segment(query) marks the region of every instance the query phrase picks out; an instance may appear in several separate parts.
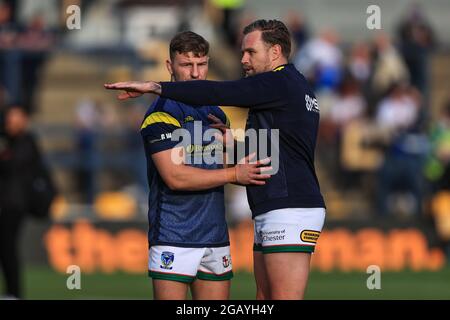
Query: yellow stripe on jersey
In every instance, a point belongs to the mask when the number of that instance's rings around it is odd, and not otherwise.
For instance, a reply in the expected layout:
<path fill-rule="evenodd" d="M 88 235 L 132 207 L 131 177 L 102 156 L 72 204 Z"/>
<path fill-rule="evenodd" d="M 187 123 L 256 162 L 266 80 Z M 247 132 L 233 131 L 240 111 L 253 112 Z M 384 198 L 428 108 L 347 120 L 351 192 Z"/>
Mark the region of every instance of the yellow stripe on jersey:
<path fill-rule="evenodd" d="M 173 125 L 178 127 L 182 127 L 179 121 L 169 114 L 164 112 L 155 112 L 151 114 L 144 120 L 144 121 L 141 127 L 141 130 L 144 129 L 150 125 L 156 123 L 164 123 Z"/>
<path fill-rule="evenodd" d="M 231 127 L 231 123 L 229 118 L 228 117 L 227 115 L 226 117 L 226 125 L 227 127 Z"/>
<path fill-rule="evenodd" d="M 285 67 L 286 66 L 281 66 L 277 68 L 272 71 L 275 72 L 283 70 Z"/>

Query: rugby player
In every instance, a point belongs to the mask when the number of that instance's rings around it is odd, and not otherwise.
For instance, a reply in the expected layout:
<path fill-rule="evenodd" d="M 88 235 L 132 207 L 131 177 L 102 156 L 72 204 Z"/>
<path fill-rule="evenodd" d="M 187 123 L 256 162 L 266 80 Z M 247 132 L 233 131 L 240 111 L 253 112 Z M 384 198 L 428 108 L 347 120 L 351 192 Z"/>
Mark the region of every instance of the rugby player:
<path fill-rule="evenodd" d="M 250 108 L 246 128 L 279 130 L 279 170 L 264 186 L 247 186 L 247 196 L 254 220 L 254 268 L 258 299 L 303 299 L 309 274 L 310 258 L 323 226 L 326 212 L 314 166 L 314 155 L 319 123 L 319 109 L 316 97 L 304 76 L 288 61 L 291 49 L 290 33 L 282 22 L 275 20 L 258 20 L 245 27 L 244 32 L 241 61 L 246 77 L 240 80 L 219 82 L 213 81 L 190 81 L 181 83 L 155 82 L 127 82 L 104 85 L 106 89 L 125 90 L 117 98 L 125 99 L 147 93 L 155 93 L 163 97 L 195 105 L 230 105 Z"/>
<path fill-rule="evenodd" d="M 194 299 L 228 299 L 232 268 L 227 225 L 225 220 L 224 193 L 223 184 L 230 183 L 265 185 L 265 180 L 271 176 L 264 173 L 271 167 L 259 168 L 260 163 L 244 164 L 224 169 L 221 163 L 206 164 L 205 161 L 194 161 L 194 157 L 203 157 L 205 152 L 221 152 L 222 144 L 203 139 L 203 134 L 210 126 L 208 115 L 216 117 L 225 123 L 228 121 L 224 112 L 217 106 L 204 106 L 197 108 L 165 98 L 158 97 L 149 108 L 142 123 L 141 129 L 147 160 L 149 188 L 149 275 L 152 279 L 155 299 L 185 299 L 189 286 Z M 170 44 L 170 60 L 165 61 L 172 81 L 203 80 L 207 78 L 209 44 L 202 36 L 189 31 L 176 34 Z M 170 137 L 180 128 L 186 129 L 194 140 L 182 146 Z M 201 123 L 200 145 L 195 145 L 194 122 Z M 190 163 L 185 162 L 190 156 Z"/>

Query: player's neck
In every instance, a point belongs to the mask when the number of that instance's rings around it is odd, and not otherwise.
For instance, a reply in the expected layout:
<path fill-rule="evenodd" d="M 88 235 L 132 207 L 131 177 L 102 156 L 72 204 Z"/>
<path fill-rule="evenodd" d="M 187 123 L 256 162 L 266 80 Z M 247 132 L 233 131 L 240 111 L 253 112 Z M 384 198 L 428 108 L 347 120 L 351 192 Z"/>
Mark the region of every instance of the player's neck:
<path fill-rule="evenodd" d="M 272 62 L 271 67 L 272 71 L 273 70 L 283 65 L 288 64 L 288 63 L 287 59 L 283 58 L 284 59 L 278 59 Z"/>

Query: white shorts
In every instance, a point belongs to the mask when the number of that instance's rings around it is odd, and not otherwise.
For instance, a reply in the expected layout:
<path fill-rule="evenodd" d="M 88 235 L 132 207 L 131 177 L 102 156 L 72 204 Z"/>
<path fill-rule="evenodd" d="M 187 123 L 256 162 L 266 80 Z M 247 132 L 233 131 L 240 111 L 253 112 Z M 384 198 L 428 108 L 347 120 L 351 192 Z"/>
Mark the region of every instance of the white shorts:
<path fill-rule="evenodd" d="M 154 279 L 159 279 L 190 283 L 197 279 L 213 281 L 220 281 L 229 280 L 233 277 L 230 250 L 230 246 L 207 248 L 190 248 L 156 245 L 149 248 L 149 276 Z"/>
<path fill-rule="evenodd" d="M 262 251 L 262 253 L 287 252 L 314 252 L 315 246 L 323 227 L 326 213 L 325 208 L 287 208 L 270 211 L 261 215 L 256 216 L 254 220 L 254 251 Z"/>

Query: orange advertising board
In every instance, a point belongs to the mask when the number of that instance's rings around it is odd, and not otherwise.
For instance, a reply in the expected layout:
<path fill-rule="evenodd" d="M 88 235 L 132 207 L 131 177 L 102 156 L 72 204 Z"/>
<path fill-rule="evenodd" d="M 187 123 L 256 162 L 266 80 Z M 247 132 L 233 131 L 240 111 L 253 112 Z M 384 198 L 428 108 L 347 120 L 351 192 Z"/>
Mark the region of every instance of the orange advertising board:
<path fill-rule="evenodd" d="M 349 271 L 365 271 L 369 265 L 377 265 L 384 271 L 397 271 L 405 269 L 410 269 L 415 271 L 428 270 L 439 270 L 445 266 L 445 257 L 442 251 L 436 248 L 430 248 L 427 239 L 421 230 L 414 228 L 394 229 L 386 231 L 370 227 L 351 231 L 345 228 L 338 228 L 330 230 L 324 230 L 321 234 L 312 258 L 312 269 L 326 272 L 334 270 Z M 142 273 L 147 270 L 148 248 L 146 232 L 142 229 L 126 227 L 114 232 L 100 228 L 87 221 L 79 221 L 69 226 L 54 224 L 44 234 L 44 246 L 50 266 L 60 272 L 65 272 L 68 265 L 78 265 L 85 273 L 96 272 L 112 273 L 118 271 L 130 273 Z M 234 271 L 253 271 L 252 251 L 253 243 L 253 228 L 252 221 L 241 223 L 230 230 L 231 253 Z"/>

